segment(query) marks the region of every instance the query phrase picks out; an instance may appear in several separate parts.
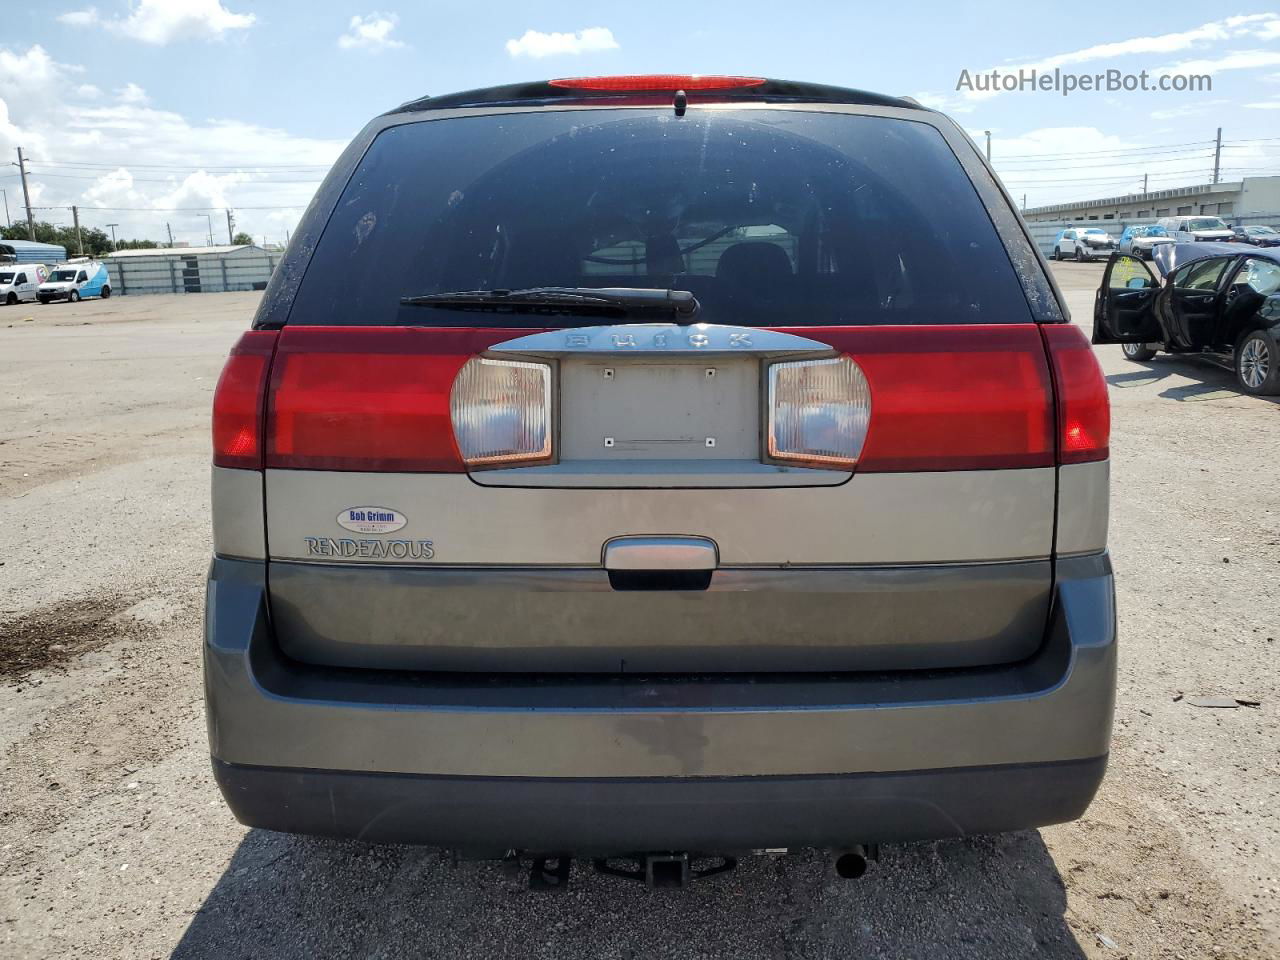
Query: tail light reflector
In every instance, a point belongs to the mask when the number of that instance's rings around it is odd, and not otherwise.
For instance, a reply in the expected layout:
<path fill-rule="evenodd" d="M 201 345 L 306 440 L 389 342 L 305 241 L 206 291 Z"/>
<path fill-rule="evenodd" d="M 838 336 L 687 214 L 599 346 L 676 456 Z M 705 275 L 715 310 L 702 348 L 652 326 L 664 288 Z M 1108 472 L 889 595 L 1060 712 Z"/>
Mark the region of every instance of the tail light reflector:
<path fill-rule="evenodd" d="M 1055 449 L 1052 388 L 1044 348 L 1035 324 L 854 327 L 822 329 L 820 339 L 852 357 L 866 378 L 874 411 L 857 465 L 859 472 L 892 472 L 974 470 L 1053 466 Z M 814 330 L 787 330 L 813 337 Z"/>
<path fill-rule="evenodd" d="M 262 469 L 263 444 L 262 439 L 263 401 L 270 362 L 277 338 L 275 331 L 247 331 L 232 348 L 214 391 L 212 422 L 213 446 L 213 462 L 216 466 L 249 469 Z"/>
<path fill-rule="evenodd" d="M 849 470 L 856 464 L 865 440 L 870 418 L 870 390 L 861 369 L 847 355 L 830 359 L 774 363 L 768 369 L 768 453 L 770 458 L 814 467 Z"/>
<path fill-rule="evenodd" d="M 469 358 L 512 334 L 509 330 L 432 329 L 399 327 L 361 328 L 301 327 L 284 331 L 272 369 L 267 421 L 266 467 L 279 468 L 362 471 L 465 472 L 465 466 L 454 440 L 449 401 L 452 384 Z"/>
<path fill-rule="evenodd" d="M 491 466 L 549 461 L 552 455 L 551 368 L 548 364 L 475 357 L 467 362 L 454 382 L 450 402 L 453 432 L 463 459 L 468 466 Z"/>
<path fill-rule="evenodd" d="M 1106 380 L 1091 345 L 1081 329 L 1073 324 L 1043 325 L 1041 329 L 1047 346 L 1057 390 L 1058 422 L 1058 463 L 1066 464 L 1106 460 L 1109 455 L 1110 411 Z"/>

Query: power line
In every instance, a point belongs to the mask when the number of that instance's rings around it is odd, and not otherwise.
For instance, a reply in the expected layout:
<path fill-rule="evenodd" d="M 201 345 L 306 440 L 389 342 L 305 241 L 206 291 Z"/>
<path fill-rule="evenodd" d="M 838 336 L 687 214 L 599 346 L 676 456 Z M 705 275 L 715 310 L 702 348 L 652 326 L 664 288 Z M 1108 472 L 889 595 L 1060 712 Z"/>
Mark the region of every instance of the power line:
<path fill-rule="evenodd" d="M 995 156 L 996 163 L 1007 161 L 1034 161 L 1064 159 L 1071 159 L 1081 157 L 1110 155 L 1117 158 L 1129 156 L 1138 157 L 1145 157 L 1174 154 L 1198 153 L 1201 149 L 1213 147 L 1217 138 L 1203 141 L 1190 141 L 1178 147 L 1160 147 L 1155 149 L 1146 147 L 1120 148 L 1096 151 L 1077 151 L 1057 153 Z M 1247 144 L 1280 141 L 1280 137 L 1223 141 L 1224 148 Z"/>
<path fill-rule="evenodd" d="M 1020 163 L 1049 162 L 1067 161 L 1092 157 L 1097 162 L 1120 162 L 1130 160 L 1144 159 L 1155 156 L 1182 156 L 1198 154 L 1212 150 L 1213 142 L 1207 144 L 1173 149 L 1145 150 L 1128 151 L 1104 156 L 1085 152 L 1064 154 L 1022 155 L 1015 157 L 1005 157 L 998 155 L 993 159 L 995 163 L 1011 162 Z"/>
<path fill-rule="evenodd" d="M 223 206 L 166 208 L 148 207 L 141 208 L 131 207 L 127 208 L 106 206 L 85 207 L 89 211 L 140 212 L 175 212 L 223 210 L 227 207 Z M 254 206 L 246 206 L 236 205 L 232 209 L 237 211 L 252 210 L 284 210 L 305 209 L 308 204 L 296 204 L 292 205 Z M 44 209 L 67 209 L 63 207 L 51 208 Z"/>
<path fill-rule="evenodd" d="M 28 175 L 32 177 L 40 176 L 47 178 L 67 179 L 83 181 L 100 181 L 103 177 L 97 176 L 80 176 L 68 174 L 44 173 L 33 171 L 28 171 Z M 260 180 L 244 181 L 238 185 L 250 186 L 260 184 L 266 185 L 275 184 L 317 184 L 323 181 L 319 179 L 312 180 Z M 158 183 L 172 185 L 178 185 L 174 179 L 131 178 L 132 183 Z"/>
<path fill-rule="evenodd" d="M 1096 156 L 1104 154 L 1136 154 L 1147 156 L 1158 153 L 1181 152 L 1197 147 L 1202 147 L 1214 144 L 1215 140 L 1211 139 L 1203 141 L 1190 141 L 1177 148 L 1153 150 L 1147 147 L 1118 148 L 1098 151 L 1072 151 L 1053 154 L 1034 154 L 1012 155 L 995 158 L 1008 160 L 1025 159 L 1034 159 L 1034 160 L 1088 156 Z"/>
<path fill-rule="evenodd" d="M 1106 160 L 1092 163 L 1080 164 L 1052 164 L 1045 166 L 1023 167 L 1013 167 L 1011 172 L 1020 173 L 1036 172 L 1044 170 L 1055 170 L 1095 169 L 1099 166 L 1123 162 L 1118 160 Z M 1140 164 L 1144 167 L 1151 165 L 1188 162 L 1188 160 L 1204 158 L 1208 163 L 1212 161 L 1212 153 L 1202 154 L 1192 156 L 1182 156 L 1153 160 L 1142 160 Z M 1139 163 L 1138 159 L 1122 161 L 1126 164 Z M 995 164 L 998 170 L 1004 166 L 998 160 Z"/>
<path fill-rule="evenodd" d="M 221 164 L 216 165 L 204 164 L 177 164 L 137 163 L 130 161 L 123 161 L 118 163 L 82 161 L 50 161 L 29 159 L 29 162 L 38 163 L 48 166 L 63 167 L 115 168 L 122 166 L 153 169 L 206 170 L 220 169 L 227 170 L 240 170 L 250 168 L 311 169 L 328 170 L 333 164 L 291 163 L 265 163 Z"/>
<path fill-rule="evenodd" d="M 1091 183 L 1114 182 L 1136 180 L 1141 174 L 1136 173 L 1127 175 L 1115 175 L 1087 178 L 1060 178 L 1040 179 L 1000 178 L 1006 183 L 1015 183 L 1020 185 L 1043 184 L 1058 184 L 1065 185 Z M 1188 170 L 1169 172 L 1151 175 L 1151 180 L 1195 176 L 1199 175 L 1208 176 L 1208 168 L 1197 168 Z"/>

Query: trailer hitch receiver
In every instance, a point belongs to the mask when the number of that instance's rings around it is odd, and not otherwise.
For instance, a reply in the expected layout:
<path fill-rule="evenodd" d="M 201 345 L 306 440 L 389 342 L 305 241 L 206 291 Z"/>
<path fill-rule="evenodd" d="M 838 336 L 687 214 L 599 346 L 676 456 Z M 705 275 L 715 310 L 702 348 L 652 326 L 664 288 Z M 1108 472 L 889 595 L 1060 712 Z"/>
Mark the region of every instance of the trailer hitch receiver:
<path fill-rule="evenodd" d="M 694 881 L 732 871 L 736 866 L 736 859 L 728 856 L 708 856 L 680 851 L 635 853 L 615 858 L 594 860 L 594 867 L 599 873 L 641 883 L 652 889 L 677 889 L 686 887 Z M 637 865 L 633 868 L 614 866 L 611 860 L 628 860 Z"/>

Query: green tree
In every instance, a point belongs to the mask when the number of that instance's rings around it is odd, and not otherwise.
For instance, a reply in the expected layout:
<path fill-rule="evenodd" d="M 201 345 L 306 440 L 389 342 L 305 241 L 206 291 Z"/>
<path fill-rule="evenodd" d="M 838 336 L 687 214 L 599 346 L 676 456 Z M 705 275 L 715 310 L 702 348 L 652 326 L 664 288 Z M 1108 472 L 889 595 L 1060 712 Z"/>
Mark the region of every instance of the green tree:
<path fill-rule="evenodd" d="M 247 232 L 243 231 L 236 233 L 232 241 L 234 245 L 253 245 L 254 243 L 253 237 Z"/>
<path fill-rule="evenodd" d="M 55 225 L 41 220 L 34 223 L 37 242 L 61 245 L 66 248 L 68 257 L 78 256 L 80 248 L 74 227 L 67 225 Z M 112 246 L 110 235 L 102 229 L 82 226 L 79 236 L 86 256 L 98 256 L 111 252 Z M 7 228 L 0 228 L 0 238 L 28 240 L 26 222 L 18 222 Z M 158 245 L 152 240 L 133 240 L 119 242 L 120 249 L 139 248 L 152 248 Z"/>

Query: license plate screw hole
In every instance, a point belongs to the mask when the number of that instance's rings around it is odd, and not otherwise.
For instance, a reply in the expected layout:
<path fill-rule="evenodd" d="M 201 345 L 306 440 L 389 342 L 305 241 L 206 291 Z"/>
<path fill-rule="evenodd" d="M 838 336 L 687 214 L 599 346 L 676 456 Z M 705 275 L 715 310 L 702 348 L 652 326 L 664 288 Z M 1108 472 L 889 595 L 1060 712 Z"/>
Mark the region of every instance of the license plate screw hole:
<path fill-rule="evenodd" d="M 604 447 L 611 448 L 615 446 L 615 439 L 612 437 L 605 437 L 603 443 Z"/>
<path fill-rule="evenodd" d="M 705 372 L 705 376 L 709 379 L 716 377 L 716 368 L 706 368 Z"/>
<path fill-rule="evenodd" d="M 707 437 L 705 440 L 705 446 L 708 448 L 714 448 L 716 445 L 716 439 L 713 437 Z"/>
<path fill-rule="evenodd" d="M 607 367 L 603 369 L 603 378 L 607 380 L 614 378 L 615 372 L 613 368 Z"/>

